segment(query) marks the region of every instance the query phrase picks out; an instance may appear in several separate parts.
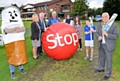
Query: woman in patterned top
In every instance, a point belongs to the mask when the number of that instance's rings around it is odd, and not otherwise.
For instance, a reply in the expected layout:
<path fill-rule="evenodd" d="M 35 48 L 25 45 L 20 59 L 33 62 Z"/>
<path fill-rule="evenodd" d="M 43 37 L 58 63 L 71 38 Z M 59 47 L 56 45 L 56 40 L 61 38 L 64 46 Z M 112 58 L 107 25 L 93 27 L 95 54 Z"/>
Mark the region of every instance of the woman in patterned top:
<path fill-rule="evenodd" d="M 78 16 L 76 16 L 74 20 L 74 27 L 78 35 L 79 40 L 80 50 L 78 47 L 78 51 L 82 51 L 82 22 L 80 21 L 80 17 Z"/>

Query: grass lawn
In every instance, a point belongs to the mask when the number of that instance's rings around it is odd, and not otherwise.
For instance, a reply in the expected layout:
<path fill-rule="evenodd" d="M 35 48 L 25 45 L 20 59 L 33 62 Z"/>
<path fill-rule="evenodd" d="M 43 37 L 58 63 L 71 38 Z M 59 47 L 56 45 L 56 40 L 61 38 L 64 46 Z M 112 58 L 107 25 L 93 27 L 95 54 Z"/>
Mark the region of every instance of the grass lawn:
<path fill-rule="evenodd" d="M 23 21 L 25 28 L 30 28 L 31 24 L 32 21 L 27 21 L 25 20 Z"/>
<path fill-rule="evenodd" d="M 25 75 L 23 75 L 19 72 L 17 67 L 15 68 L 16 70 L 16 74 L 17 78 L 14 80 L 11 79 L 9 71 L 9 66 L 6 57 L 5 51 L 5 47 L 0 46 L 0 81 L 102 81 L 101 78 L 103 78 L 104 74 L 94 74 L 94 72 L 93 72 L 96 67 L 93 67 L 92 64 L 94 64 L 94 60 L 92 63 L 88 61 L 83 60 L 83 59 L 85 55 L 85 51 L 84 42 L 83 43 L 83 51 L 81 52 L 76 52 L 74 56 L 72 58 L 65 60 L 59 61 L 53 60 L 55 61 L 51 61 L 49 57 L 47 57 L 47 55 L 43 54 L 45 55 L 41 56 L 39 60 L 34 60 L 32 57 L 32 47 L 30 37 L 26 37 L 26 44 L 27 54 L 29 61 L 28 63 L 24 65 L 24 67 L 27 72 L 27 74 Z M 117 38 L 116 45 L 117 47 L 115 51 L 114 50 L 113 59 L 113 66 L 112 75 L 110 79 L 110 81 L 120 81 L 120 75 L 119 77 L 120 71 L 120 54 L 119 49 L 120 51 L 120 46 L 119 41 L 120 43 L 120 36 L 118 40 Z M 28 25 L 25 25 L 25 27 L 29 28 L 31 21 L 23 21 Z M 119 32 L 120 30 L 120 21 L 115 21 L 118 23 L 119 27 Z M 95 50 L 97 53 L 97 46 L 95 46 Z M 85 25 L 84 23 L 83 26 Z"/>
<path fill-rule="evenodd" d="M 0 19 L 0 27 L 1 27 L 1 23 L 2 24 Z M 1 28 L 0 29 L 0 35 L 1 33 Z"/>
<path fill-rule="evenodd" d="M 116 42 L 116 47 L 117 47 L 115 51 L 114 50 L 113 61 L 113 70 L 116 70 L 112 72 L 116 75 L 113 75 L 118 78 L 119 78 L 120 81 L 120 76 L 115 74 L 118 73 L 116 72 L 120 73 L 120 63 L 119 65 L 120 61 L 120 21 L 116 21 L 118 25 L 119 29 L 119 37 Z"/>
<path fill-rule="evenodd" d="M 6 57 L 5 51 L 5 47 L 0 46 L 0 80 L 3 81 L 12 81 L 10 76 L 9 67 Z M 26 51 L 27 49 L 27 54 L 29 62 L 27 64 L 26 63 L 24 68 L 28 71 L 29 70 L 35 65 L 36 61 L 34 61 L 34 59 L 32 57 L 32 50 L 31 41 L 29 37 L 26 37 L 26 48 L 27 46 Z M 17 66 L 15 69 L 16 69 L 16 73 L 17 77 L 21 77 L 20 71 L 19 73 Z"/>

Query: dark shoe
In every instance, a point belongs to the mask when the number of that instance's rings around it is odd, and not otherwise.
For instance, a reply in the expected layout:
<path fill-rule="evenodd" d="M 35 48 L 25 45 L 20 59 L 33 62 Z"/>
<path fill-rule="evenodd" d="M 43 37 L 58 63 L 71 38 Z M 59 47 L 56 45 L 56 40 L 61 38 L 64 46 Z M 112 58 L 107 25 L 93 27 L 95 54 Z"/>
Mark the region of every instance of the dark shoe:
<path fill-rule="evenodd" d="M 110 76 L 104 76 L 104 80 L 110 79 L 109 78 Z"/>
<path fill-rule="evenodd" d="M 104 70 L 100 70 L 99 69 L 95 70 L 95 72 L 104 72 Z"/>
<path fill-rule="evenodd" d="M 41 56 L 42 56 L 42 54 L 38 54 Z"/>
<path fill-rule="evenodd" d="M 40 58 L 38 56 L 35 58 L 33 56 L 33 59 L 37 59 Z"/>
<path fill-rule="evenodd" d="M 42 54 L 40 53 L 37 55 L 42 56 Z"/>
<path fill-rule="evenodd" d="M 18 70 L 23 74 L 26 74 L 26 71 L 24 69 L 20 69 L 22 70 Z"/>
<path fill-rule="evenodd" d="M 16 78 L 15 73 L 16 72 L 12 72 L 11 74 L 11 78 L 14 79 Z"/>
<path fill-rule="evenodd" d="M 43 53 L 43 51 L 40 52 Z"/>

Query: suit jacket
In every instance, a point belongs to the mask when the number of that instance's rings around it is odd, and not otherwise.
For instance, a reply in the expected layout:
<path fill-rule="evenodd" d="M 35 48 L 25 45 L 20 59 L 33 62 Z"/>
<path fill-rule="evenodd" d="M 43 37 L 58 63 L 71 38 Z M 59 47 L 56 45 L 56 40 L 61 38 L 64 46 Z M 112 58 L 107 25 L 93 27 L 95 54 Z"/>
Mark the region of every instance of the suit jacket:
<path fill-rule="evenodd" d="M 118 25 L 115 23 L 113 23 L 110 28 L 108 32 L 107 31 L 108 35 L 107 37 L 105 36 L 106 45 L 108 50 L 109 51 L 113 51 L 116 47 L 115 41 L 119 36 Z M 98 40 L 99 35 L 100 36 L 102 36 L 102 27 L 100 23 L 98 26 L 98 28 L 96 34 Z M 98 41 L 98 48 L 100 48 L 102 44 L 102 41 Z"/>
<path fill-rule="evenodd" d="M 31 25 L 31 40 L 35 40 L 35 39 L 39 40 L 40 36 L 40 30 L 38 26 L 39 24 L 37 26 L 36 22 L 32 22 Z"/>
<path fill-rule="evenodd" d="M 39 24 L 41 28 L 41 32 L 45 32 L 43 31 L 45 30 L 40 19 L 39 20 Z M 47 28 L 47 27 L 45 19 L 43 20 L 46 28 Z"/>

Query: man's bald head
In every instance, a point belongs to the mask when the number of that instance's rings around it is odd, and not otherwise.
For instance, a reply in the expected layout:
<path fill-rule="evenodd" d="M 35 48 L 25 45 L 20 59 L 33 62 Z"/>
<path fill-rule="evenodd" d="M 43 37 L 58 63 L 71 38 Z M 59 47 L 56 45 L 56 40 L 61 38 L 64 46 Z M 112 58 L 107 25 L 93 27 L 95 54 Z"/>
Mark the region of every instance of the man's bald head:
<path fill-rule="evenodd" d="M 56 11 L 53 11 L 52 13 L 52 17 L 55 18 L 57 17 L 57 15 Z"/>
<path fill-rule="evenodd" d="M 109 21 L 109 14 L 106 12 L 105 11 L 102 15 L 102 20 L 105 24 L 106 23 Z"/>

